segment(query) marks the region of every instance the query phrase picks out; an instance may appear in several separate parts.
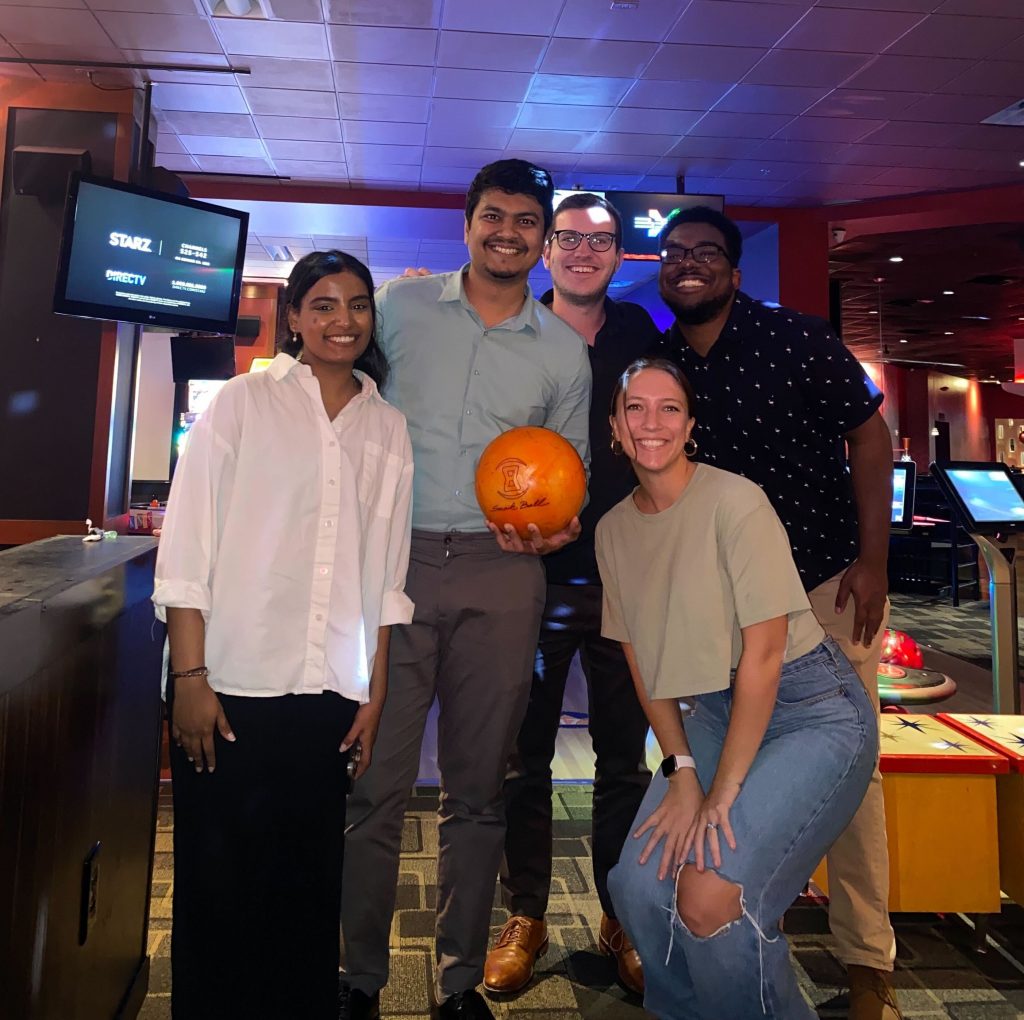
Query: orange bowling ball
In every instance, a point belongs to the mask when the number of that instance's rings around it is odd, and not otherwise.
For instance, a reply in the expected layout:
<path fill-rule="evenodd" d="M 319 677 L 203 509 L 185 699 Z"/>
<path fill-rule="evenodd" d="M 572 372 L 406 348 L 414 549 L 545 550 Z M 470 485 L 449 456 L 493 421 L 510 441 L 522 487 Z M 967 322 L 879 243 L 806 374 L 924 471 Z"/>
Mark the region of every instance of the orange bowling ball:
<path fill-rule="evenodd" d="M 529 538 L 527 524 L 535 524 L 545 538 L 565 528 L 582 508 L 586 492 L 586 474 L 582 460 L 570 442 L 548 428 L 527 426 L 513 428 L 492 440 L 485 449 L 477 466 L 475 481 L 476 497 L 486 519 L 503 529 L 510 523 L 522 538 Z"/>

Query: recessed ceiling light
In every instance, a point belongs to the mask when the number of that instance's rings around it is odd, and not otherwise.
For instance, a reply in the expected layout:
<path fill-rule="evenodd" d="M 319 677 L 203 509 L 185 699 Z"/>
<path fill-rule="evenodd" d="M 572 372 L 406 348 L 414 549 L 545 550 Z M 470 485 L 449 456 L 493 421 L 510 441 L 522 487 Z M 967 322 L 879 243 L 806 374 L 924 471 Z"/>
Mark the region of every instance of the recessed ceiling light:
<path fill-rule="evenodd" d="M 901 263 L 905 260 L 900 256 L 893 256 L 889 258 L 889 262 L 894 263 Z"/>
<path fill-rule="evenodd" d="M 902 339 L 899 341 L 901 344 L 905 344 L 908 343 L 908 340 L 904 339 Z"/>
<path fill-rule="evenodd" d="M 946 336 L 950 336 L 954 335 L 954 331 L 945 331 L 944 334 Z"/>
<path fill-rule="evenodd" d="M 1024 160 L 1021 160 L 1018 165 L 1021 167 L 1024 167 Z"/>
<path fill-rule="evenodd" d="M 953 296 L 955 292 L 952 290 L 947 289 L 942 292 L 944 296 Z"/>
<path fill-rule="evenodd" d="M 877 310 L 869 310 L 868 313 L 870 315 L 877 315 L 879 314 Z"/>

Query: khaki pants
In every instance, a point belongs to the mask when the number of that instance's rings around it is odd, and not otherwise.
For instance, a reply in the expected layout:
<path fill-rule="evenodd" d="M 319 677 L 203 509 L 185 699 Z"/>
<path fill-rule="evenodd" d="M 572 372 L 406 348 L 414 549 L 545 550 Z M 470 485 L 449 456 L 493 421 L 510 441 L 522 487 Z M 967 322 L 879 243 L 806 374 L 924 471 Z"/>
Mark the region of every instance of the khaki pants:
<path fill-rule="evenodd" d="M 827 857 L 830 902 L 829 909 L 830 928 L 837 942 L 837 954 L 843 963 L 891 971 L 895 957 L 895 940 L 888 913 L 889 867 L 881 775 L 877 765 L 861 806 L 844 832 L 833 845 Z M 887 601 L 883 621 L 870 647 L 852 645 L 851 638 L 855 608 L 852 596 L 842 614 L 835 613 L 835 602 L 842 573 L 820 585 L 808 594 L 812 609 L 827 634 L 835 640 L 852 664 L 878 710 L 877 670 L 890 609 Z"/>

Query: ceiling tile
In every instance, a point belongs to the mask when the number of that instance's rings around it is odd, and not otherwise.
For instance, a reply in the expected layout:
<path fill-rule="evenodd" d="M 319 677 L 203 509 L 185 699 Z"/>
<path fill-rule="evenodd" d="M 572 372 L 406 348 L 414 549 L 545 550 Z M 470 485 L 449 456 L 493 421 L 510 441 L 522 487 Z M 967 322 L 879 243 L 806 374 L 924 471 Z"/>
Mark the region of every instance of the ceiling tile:
<path fill-rule="evenodd" d="M 275 18 L 291 22 L 313 22 L 321 25 L 323 19 L 323 13 L 320 0 L 273 0 L 272 9 Z"/>
<path fill-rule="evenodd" d="M 752 46 L 770 48 L 794 25 L 804 12 L 802 7 L 789 4 L 736 2 L 729 0 L 695 0 L 686 9 L 666 38 L 668 42 L 733 46 Z"/>
<path fill-rule="evenodd" d="M 864 9 L 874 11 L 900 11 L 924 14 L 931 13 L 942 0 L 817 0 L 817 7 L 838 7 L 856 9 Z"/>
<path fill-rule="evenodd" d="M 700 119 L 689 134 L 694 136 L 712 137 L 767 138 L 791 122 L 792 118 L 787 114 L 750 114 L 712 111 Z"/>
<path fill-rule="evenodd" d="M 433 96 L 460 99 L 466 97 L 484 100 L 493 100 L 509 102 L 518 102 L 524 99 L 532 78 L 529 72 L 508 72 L 438 67 L 434 73 Z"/>
<path fill-rule="evenodd" d="M 815 117 L 851 118 L 865 118 L 883 121 L 896 118 L 915 102 L 924 97 L 922 93 L 904 92 L 885 92 L 848 89 L 836 89 L 809 110 L 808 114 Z"/>
<path fill-rule="evenodd" d="M 417 123 L 380 122 L 356 120 L 346 122 L 344 130 L 346 142 L 385 144 L 421 145 L 425 142 L 426 124 Z"/>
<path fill-rule="evenodd" d="M 1008 26 L 1014 24 L 1000 19 L 990 18 L 932 15 L 892 44 L 888 52 L 892 53 L 939 57 L 953 55 L 964 57 L 983 58 L 992 54 L 1008 42 Z M 1024 26 L 1017 22 L 1015 35 L 1024 34 Z"/>
<path fill-rule="evenodd" d="M 54 9 L 83 9 L 87 6 L 84 0 L 48 0 L 47 6 Z M 0 6 L 24 6 L 24 0 L 0 0 Z"/>
<path fill-rule="evenodd" d="M 805 52 L 796 60 L 790 52 L 774 48 L 744 77 L 744 84 L 758 84 L 834 88 L 861 69 L 872 59 L 870 53 L 825 53 Z"/>
<path fill-rule="evenodd" d="M 535 71 L 548 41 L 544 36 L 506 35 L 482 33 L 441 31 L 437 61 L 438 67 L 464 68 L 503 71 Z"/>
<path fill-rule="evenodd" d="M 698 112 L 657 109 L 646 109 L 621 107 L 612 112 L 603 129 L 610 131 L 679 135 L 685 134 L 695 125 L 701 116 Z"/>
<path fill-rule="evenodd" d="M 600 40 L 589 38 L 556 38 L 551 41 L 540 68 L 544 73 L 588 75 L 597 72 L 606 77 L 627 77 L 634 78 L 640 75 L 657 50 L 656 43 Z"/>
<path fill-rule="evenodd" d="M 880 129 L 886 122 L 881 119 L 870 120 L 859 118 L 852 118 L 805 116 L 796 119 L 778 133 L 777 137 L 781 138 L 804 141 L 841 142 L 856 142 L 871 132 Z"/>
<path fill-rule="evenodd" d="M 643 74 L 644 78 L 667 80 L 683 80 L 700 79 L 718 81 L 737 81 L 750 71 L 766 51 L 762 49 L 746 47 L 666 44 L 660 47 Z"/>
<path fill-rule="evenodd" d="M 800 179 L 810 182 L 845 184 L 868 184 L 881 172 L 879 167 L 854 164 L 812 164 Z"/>
<path fill-rule="evenodd" d="M 227 174 L 263 174 L 270 175 L 274 172 L 267 160 L 248 157 L 218 156 L 204 156 L 195 156 L 196 161 L 202 171 Z"/>
<path fill-rule="evenodd" d="M 920 20 L 919 14 L 909 12 L 847 9 L 815 7 L 777 45 L 783 49 L 801 49 L 815 51 L 835 51 L 849 54 L 863 52 L 877 53 L 885 49 Z"/>
<path fill-rule="evenodd" d="M 885 185 L 901 185 L 932 189 L 964 187 L 971 187 L 994 182 L 991 173 L 968 170 L 924 169 L 909 167 L 890 167 L 882 172 L 875 180 L 874 184 Z"/>
<path fill-rule="evenodd" d="M 57 10 L 27 5 L 23 7 L 12 7 L 0 6 L 0 33 L 6 41 L 17 47 L 20 43 L 48 45 L 57 39 L 72 40 L 83 46 L 110 47 L 111 40 L 104 31 L 94 14 L 85 10 Z"/>
<path fill-rule="evenodd" d="M 628 175 L 624 174 L 585 172 L 574 170 L 564 175 L 560 180 L 558 175 L 555 176 L 556 186 L 598 190 L 616 190 L 629 191 L 636 190 L 640 178 L 639 174 Z"/>
<path fill-rule="evenodd" d="M 972 61 L 963 59 L 893 55 L 888 53 L 880 56 L 851 79 L 844 83 L 846 87 L 864 90 L 881 90 L 930 92 L 968 70 L 972 65 Z"/>
<path fill-rule="evenodd" d="M 397 65 L 381 66 L 365 63 L 334 62 L 334 67 L 338 92 L 376 96 L 404 95 L 409 96 L 429 96 L 431 91 L 432 68 Z"/>
<path fill-rule="evenodd" d="M 164 110 L 174 110 L 223 113 L 248 113 L 248 108 L 240 90 L 235 86 L 206 86 L 186 84 L 154 83 L 153 100 L 155 105 Z"/>
<path fill-rule="evenodd" d="M 329 58 L 326 33 L 323 25 L 297 22 L 265 21 L 256 19 L 236 18 L 214 18 L 213 22 L 227 52 L 233 55 L 252 55 L 256 56 L 318 60 L 325 60 Z"/>
<path fill-rule="evenodd" d="M 695 137 L 687 136 L 673 146 L 669 152 L 669 156 L 691 156 L 725 158 L 747 158 L 764 143 L 758 139 Z"/>
<path fill-rule="evenodd" d="M 548 0 L 518 0 L 513 4 L 482 3 L 477 0 L 445 0 L 442 27 L 447 30 L 515 34 L 526 28 L 533 32 L 547 36 L 552 33 L 559 13 L 559 5 Z"/>
<path fill-rule="evenodd" d="M 163 153 L 158 153 L 155 160 L 155 164 L 173 172 L 194 172 L 199 170 L 199 166 L 193 157 L 185 154 Z"/>
<path fill-rule="evenodd" d="M 342 138 L 341 125 L 337 119 L 278 116 L 255 116 L 254 120 L 261 136 L 267 139 L 291 139 L 340 142 Z"/>
<path fill-rule="evenodd" d="M 947 95 L 935 94 L 919 100 L 904 111 L 904 116 L 921 121 L 943 123 L 977 124 L 1021 97 L 1012 98 L 968 95 Z"/>
<path fill-rule="evenodd" d="M 863 139 L 871 144 L 895 144 L 921 146 L 947 146 L 951 140 L 961 129 L 959 125 L 940 124 L 912 121 L 893 120 L 886 123 L 880 128 Z"/>
<path fill-rule="evenodd" d="M 308 117 L 333 119 L 338 117 L 338 108 L 334 93 L 290 89 L 256 88 L 245 88 L 244 92 L 253 114 L 288 115 L 300 110 L 302 115 Z"/>
<path fill-rule="evenodd" d="M 612 111 L 612 107 L 546 104 L 527 103 L 523 107 L 516 126 L 526 128 L 561 129 L 583 131 L 592 131 L 600 129 Z"/>
<path fill-rule="evenodd" d="M 439 28 L 441 0 L 327 0 L 327 21 L 332 24 L 420 28 Z"/>
<path fill-rule="evenodd" d="M 95 11 L 115 11 L 145 13 L 154 13 L 178 15 L 193 15 L 197 13 L 195 3 L 191 0 L 87 0 L 85 5 Z M 45 0 L 45 7 L 65 6 L 64 4 L 53 3 L 52 0 Z"/>
<path fill-rule="evenodd" d="M 982 150 L 1020 153 L 1024 157 L 1024 131 L 1019 127 L 1000 125 L 985 125 L 981 124 L 960 130 L 956 136 L 954 143 L 957 147 Z"/>
<path fill-rule="evenodd" d="M 281 159 L 275 161 L 276 170 L 281 174 L 301 179 L 348 179 L 348 168 L 346 164 L 328 161 Z"/>
<path fill-rule="evenodd" d="M 658 156 L 652 155 L 630 154 L 611 154 L 599 152 L 587 152 L 580 154 L 576 163 L 577 169 L 593 172 L 612 173 L 620 172 L 635 174 L 646 174 L 652 169 L 658 160 Z"/>
<path fill-rule="evenodd" d="M 628 78 L 537 74 L 526 96 L 530 102 L 545 103 L 614 106 L 620 101 L 632 84 L 632 80 Z"/>
<path fill-rule="evenodd" d="M 339 142 L 296 140 L 277 140 L 269 139 L 265 141 L 267 153 L 273 160 L 284 159 L 341 162 L 345 161 L 345 149 L 343 144 Z"/>
<path fill-rule="evenodd" d="M 1017 0 L 945 0 L 937 9 L 936 13 L 947 14 L 959 14 L 1009 18 L 1013 17 L 1020 18 L 1024 17 L 1024 11 Z"/>
<path fill-rule="evenodd" d="M 737 198 L 746 198 L 772 194 L 783 185 L 784 181 L 767 178 L 760 180 L 730 179 L 722 176 L 711 181 L 702 182 L 700 178 L 693 180 L 693 187 L 702 190 L 706 187 L 710 191 L 722 193 L 730 200 Z"/>
<path fill-rule="evenodd" d="M 652 80 L 640 80 L 633 85 L 620 104 L 625 107 L 659 108 L 705 112 L 713 106 L 733 87 L 727 82 L 686 80 L 674 81 Z"/>
<path fill-rule="evenodd" d="M 677 135 L 640 134 L 608 132 L 595 133 L 586 149 L 591 153 L 662 156 L 679 140 Z"/>
<path fill-rule="evenodd" d="M 418 29 L 332 25 L 328 27 L 333 57 L 338 61 L 387 65 L 392 64 L 433 66 L 437 41 L 437 31 Z"/>
<path fill-rule="evenodd" d="M 418 183 L 420 176 L 420 165 L 392 164 L 371 162 L 354 166 L 349 164 L 349 177 L 354 182 L 362 181 L 378 183 L 382 181 L 405 184 L 412 183 Z"/>
<path fill-rule="evenodd" d="M 955 78 L 939 87 L 936 91 L 967 95 L 1015 95 L 1019 98 L 1024 92 L 1024 62 L 1011 62 L 986 60 L 977 63 Z"/>
<path fill-rule="evenodd" d="M 477 168 L 501 158 L 502 149 L 490 149 L 447 147 L 426 147 L 424 154 L 424 164 L 440 167 Z"/>
<path fill-rule="evenodd" d="M 198 135 L 211 135 L 231 137 L 254 138 L 258 137 L 252 118 L 246 114 L 230 114 L 160 110 L 159 121 L 177 134 Z"/>
<path fill-rule="evenodd" d="M 466 99 L 449 99 L 437 98 L 430 101 L 430 121 L 457 123 L 464 126 L 478 126 L 484 128 L 510 128 L 515 125 L 520 109 L 520 104 Z"/>
<path fill-rule="evenodd" d="M 514 157 L 524 159 L 553 173 L 560 171 L 570 172 L 575 169 L 578 159 L 577 154 L 569 152 L 534 151 L 522 146 L 510 145 L 505 153 L 505 157 Z"/>
<path fill-rule="evenodd" d="M 399 165 L 420 166 L 423 154 L 423 147 L 415 145 L 381 145 L 361 143 L 346 143 L 345 149 L 350 167 L 361 167 L 369 165 Z"/>
<path fill-rule="evenodd" d="M 144 49 L 158 51 L 168 50 L 203 53 L 221 53 L 221 46 L 208 21 L 204 18 L 142 13 L 100 12 L 96 16 L 112 40 L 121 48 Z M 0 33 L 6 34 L 0 27 Z"/>
<path fill-rule="evenodd" d="M 808 163 L 758 160 L 735 160 L 720 175 L 721 177 L 732 179 L 771 181 L 779 183 L 792 179 L 807 171 Z M 699 171 L 695 170 L 694 175 Z"/>
<path fill-rule="evenodd" d="M 583 131 L 554 131 L 520 128 L 513 132 L 509 147 L 546 152 L 580 152 L 585 150 L 592 133 Z"/>
<path fill-rule="evenodd" d="M 773 138 L 761 143 L 753 157 L 774 161 L 797 162 L 839 162 L 850 146 L 842 143 L 815 141 L 791 140 L 779 138 Z"/>
<path fill-rule="evenodd" d="M 677 18 L 683 5 L 677 0 L 645 0 L 638 8 L 631 10 L 610 10 L 610 4 L 596 4 L 591 0 L 565 0 L 555 31 L 555 36 L 570 38 L 588 38 L 660 42 Z"/>
<path fill-rule="evenodd" d="M 266 157 L 263 142 L 257 138 L 208 136 L 202 135 L 181 135 L 176 136 L 192 156 L 208 155 L 243 156 L 262 159 Z"/>
<path fill-rule="evenodd" d="M 496 149 L 504 149 L 512 133 L 510 128 L 481 127 L 446 121 L 432 122 L 428 126 L 426 140 L 428 145 L 446 147 L 462 147 Z"/>
<path fill-rule="evenodd" d="M 167 131 L 159 131 L 157 135 L 156 144 L 156 154 L 186 154 L 187 151 L 178 138 L 178 136 Z"/>
<path fill-rule="evenodd" d="M 637 186 L 637 190 L 659 193 L 674 192 L 676 187 L 675 175 L 668 175 L 652 174 L 641 179 Z"/>
<path fill-rule="evenodd" d="M 930 161 L 926 148 L 901 145 L 893 145 L 871 144 L 866 141 L 846 146 L 841 158 L 835 161 L 882 167 L 891 166 L 900 166 L 926 168 Z"/>
<path fill-rule="evenodd" d="M 346 120 L 392 121 L 406 123 L 426 123 L 429 112 L 429 100 L 424 97 L 362 94 L 362 95 L 340 94 L 339 98 L 342 117 Z"/>
<path fill-rule="evenodd" d="M 430 166 L 424 165 L 421 175 L 421 180 L 425 183 L 457 185 L 467 188 L 477 173 L 477 168 L 454 166 Z"/>
<path fill-rule="evenodd" d="M 771 86 L 747 84 L 740 84 L 725 94 L 715 106 L 715 112 L 792 114 L 800 114 L 825 96 L 829 90 L 821 87 Z"/>

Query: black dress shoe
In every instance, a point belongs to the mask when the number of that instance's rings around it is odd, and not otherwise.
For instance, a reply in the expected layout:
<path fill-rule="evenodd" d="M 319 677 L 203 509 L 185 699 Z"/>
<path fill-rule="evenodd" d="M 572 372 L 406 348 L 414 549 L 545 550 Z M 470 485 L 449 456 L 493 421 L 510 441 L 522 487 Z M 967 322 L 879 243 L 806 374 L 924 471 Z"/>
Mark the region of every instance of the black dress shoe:
<path fill-rule="evenodd" d="M 475 989 L 454 994 L 439 1005 L 434 1002 L 431 995 L 431 1020 L 494 1020 L 494 1016 L 483 997 Z"/>
<path fill-rule="evenodd" d="M 379 991 L 370 995 L 353 988 L 341 980 L 339 984 L 338 1009 L 338 1020 L 379 1020 L 380 1015 L 379 1000 Z"/>

